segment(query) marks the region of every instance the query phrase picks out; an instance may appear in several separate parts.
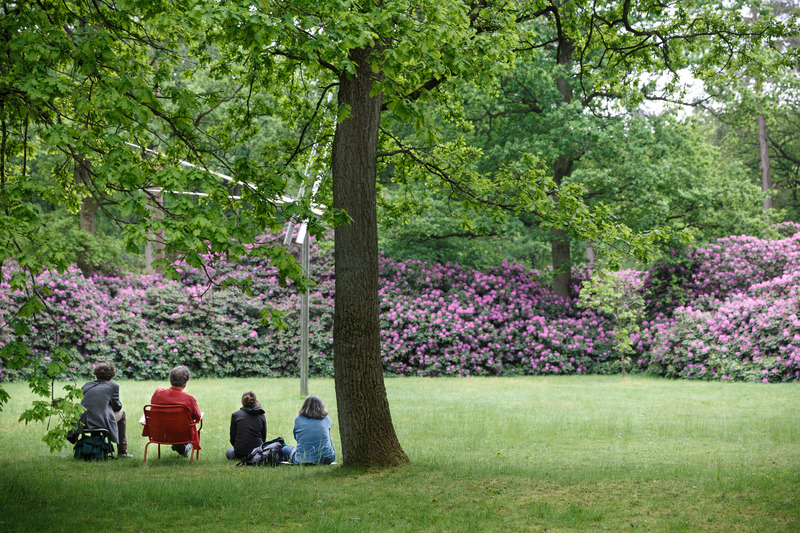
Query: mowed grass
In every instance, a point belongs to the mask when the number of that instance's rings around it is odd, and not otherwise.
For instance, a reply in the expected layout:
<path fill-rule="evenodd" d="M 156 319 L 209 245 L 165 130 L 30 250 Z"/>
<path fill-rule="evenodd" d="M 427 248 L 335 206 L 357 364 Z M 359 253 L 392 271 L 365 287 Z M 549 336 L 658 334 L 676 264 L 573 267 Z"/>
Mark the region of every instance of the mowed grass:
<path fill-rule="evenodd" d="M 566 376 L 562 377 L 387 379 L 386 384 L 396 431 L 412 462 L 409 467 L 371 470 L 327 467 L 240 468 L 225 460 L 230 414 L 237 409 L 242 391 L 255 390 L 267 412 L 269 436 L 291 438 L 292 422 L 302 402 L 297 379 L 195 379 L 187 386 L 206 414 L 199 462 L 192 464 L 166 448 L 159 460 L 152 445 L 146 465 L 141 462 L 145 444 L 137 420 L 155 387 L 164 383 L 121 381 L 122 400 L 129 417 L 129 448 L 135 459 L 90 463 L 72 460 L 70 449 L 54 455 L 40 442 L 43 426 L 18 424 L 18 415 L 31 398 L 23 384 L 6 384 L 13 398 L 0 414 L 0 531 L 321 531 L 471 532 L 476 531 L 748 531 L 767 532 L 800 531 L 800 384 L 755 384 L 670 381 L 645 377 Z M 323 396 L 334 420 L 334 443 L 340 451 L 333 380 L 310 380 L 310 392 Z"/>

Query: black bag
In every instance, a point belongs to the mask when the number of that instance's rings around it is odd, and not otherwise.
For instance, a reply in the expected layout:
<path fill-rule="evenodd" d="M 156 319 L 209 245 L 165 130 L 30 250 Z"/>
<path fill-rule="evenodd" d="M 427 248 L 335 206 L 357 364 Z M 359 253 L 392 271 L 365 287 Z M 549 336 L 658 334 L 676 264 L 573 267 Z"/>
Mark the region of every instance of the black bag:
<path fill-rule="evenodd" d="M 72 444 L 74 445 L 77 443 L 78 439 L 82 432 L 78 430 L 73 428 L 68 431 L 66 435 L 66 439 Z"/>
<path fill-rule="evenodd" d="M 112 459 L 114 450 L 113 445 L 109 440 L 106 433 L 93 432 L 91 433 L 85 433 L 80 436 L 74 446 L 74 459 L 82 459 L 86 461 L 97 460 L 107 460 L 110 456 Z"/>
<path fill-rule="evenodd" d="M 236 466 L 279 466 L 283 461 L 282 449 L 285 444 L 283 437 L 278 437 L 264 443 L 260 446 L 253 449 L 248 456 L 238 462 Z"/>

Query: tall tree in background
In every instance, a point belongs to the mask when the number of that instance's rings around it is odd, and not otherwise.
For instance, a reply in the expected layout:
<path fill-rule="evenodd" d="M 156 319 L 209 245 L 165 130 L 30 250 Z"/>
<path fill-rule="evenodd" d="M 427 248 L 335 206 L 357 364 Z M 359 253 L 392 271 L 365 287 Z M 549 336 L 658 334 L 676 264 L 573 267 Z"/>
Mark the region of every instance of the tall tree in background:
<path fill-rule="evenodd" d="M 586 152 L 612 140 L 604 138 L 604 127 L 646 99 L 681 101 L 680 73 L 687 68 L 698 78 L 719 78 L 720 64 L 735 69 L 750 64 L 760 69 L 759 57 L 753 55 L 751 37 L 767 32 L 765 21 L 748 22 L 735 10 L 718 10 L 710 4 L 700 8 L 679 2 L 668 6 L 646 6 L 628 2 L 601 6 L 574 2 L 541 4 L 542 10 L 527 22 L 527 33 L 522 34 L 515 65 L 500 77 L 500 85 L 494 93 L 466 90 L 466 116 L 476 126 L 468 142 L 483 148 L 481 165 L 498 168 L 532 154 L 545 164 L 556 185 L 564 184 Z M 563 227 L 553 227 L 552 249 L 555 291 L 565 296 L 569 293 L 571 253 Z M 664 87 L 645 80 L 663 72 L 671 77 Z"/>
<path fill-rule="evenodd" d="M 656 116 L 633 116 L 610 123 L 603 129 L 603 141 L 587 152 L 571 178 L 586 186 L 588 199 L 593 202 L 603 202 L 617 218 L 635 230 L 644 231 L 653 227 L 671 227 L 674 231 L 674 239 L 665 243 L 669 251 L 687 242 L 706 243 L 722 236 L 739 234 L 762 235 L 773 221 L 761 211 L 761 188 L 753 183 L 744 164 L 726 154 L 708 139 L 706 123 L 693 117 L 680 117 L 675 111 Z"/>
<path fill-rule="evenodd" d="M 793 141 L 794 134 L 790 125 L 798 107 L 798 62 L 796 58 L 800 37 L 796 33 L 776 41 L 773 47 L 765 46 L 752 52 L 760 60 L 733 72 L 731 76 L 708 83 L 707 90 L 715 98 L 705 107 L 720 120 L 727 145 L 733 153 L 750 163 L 763 191 L 763 210 L 768 211 L 776 207 L 792 206 L 797 193 L 794 186 L 798 157 Z M 750 6 L 748 20 L 753 24 L 767 14 L 787 19 L 795 16 L 800 4 L 795 0 L 774 0 Z M 790 216 L 796 218 L 796 210 L 792 207 Z"/>
<path fill-rule="evenodd" d="M 713 137 L 730 156 L 744 161 L 749 169 L 751 182 L 758 183 L 763 192 L 763 208 L 767 211 L 774 209 L 785 210 L 788 217 L 793 220 L 798 220 L 800 206 L 798 184 L 798 171 L 800 167 L 800 147 L 798 143 L 797 126 L 800 119 L 800 87 L 797 82 L 796 73 L 792 72 L 780 77 L 775 77 L 759 91 L 739 85 L 735 93 L 727 92 L 724 98 L 718 98 L 723 104 L 714 107 L 710 114 L 716 122 L 716 130 Z"/>
<path fill-rule="evenodd" d="M 800 85 L 796 70 L 778 82 L 781 105 L 771 112 L 772 124 L 768 138 L 770 150 L 771 170 L 771 175 L 775 191 L 776 207 L 786 211 L 791 220 L 800 221 Z"/>
<path fill-rule="evenodd" d="M 763 211 L 767 211 L 773 208 L 772 186 L 770 174 L 770 165 L 767 126 L 766 119 L 763 110 L 760 105 L 756 112 L 757 132 L 759 147 L 759 153 L 761 181 L 762 192 L 764 193 L 763 206 Z M 759 76 L 755 81 L 755 85 L 754 89 L 757 94 L 762 92 L 762 87 L 763 81 Z M 751 20 L 754 22 L 758 19 L 759 11 L 754 5 L 751 9 Z"/>

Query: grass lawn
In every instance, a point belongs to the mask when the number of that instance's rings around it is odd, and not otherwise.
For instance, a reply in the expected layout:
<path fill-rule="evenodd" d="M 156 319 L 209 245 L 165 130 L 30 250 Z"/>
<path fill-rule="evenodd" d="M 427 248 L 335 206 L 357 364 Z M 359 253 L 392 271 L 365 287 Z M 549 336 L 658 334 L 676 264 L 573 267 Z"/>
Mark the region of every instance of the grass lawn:
<path fill-rule="evenodd" d="M 17 423 L 20 412 L 32 399 L 24 384 L 5 384 L 13 398 L 0 414 L 0 531 L 191 531 L 236 532 L 261 531 L 385 531 L 410 532 L 537 531 L 743 531 L 766 532 L 800 531 L 800 384 L 756 384 L 671 381 L 645 377 L 568 376 L 505 378 L 395 378 L 386 381 L 395 426 L 412 465 L 383 471 L 326 467 L 238 468 L 224 458 L 230 417 L 245 390 L 255 390 L 267 413 L 269 437 L 284 436 L 290 444 L 293 419 L 302 402 L 297 379 L 199 379 L 190 381 L 187 390 L 196 396 L 205 415 L 200 461 L 192 464 L 166 448 L 159 461 L 152 445 L 147 464 L 142 464 L 144 440 L 137 421 L 154 388 L 164 383 L 121 381 L 121 396 L 129 419 L 128 438 L 134 459 L 89 463 L 71 459 L 71 449 L 53 455 L 40 440 L 44 427 Z M 324 398 L 334 421 L 334 445 L 340 450 L 333 380 L 310 380 L 310 391 Z"/>

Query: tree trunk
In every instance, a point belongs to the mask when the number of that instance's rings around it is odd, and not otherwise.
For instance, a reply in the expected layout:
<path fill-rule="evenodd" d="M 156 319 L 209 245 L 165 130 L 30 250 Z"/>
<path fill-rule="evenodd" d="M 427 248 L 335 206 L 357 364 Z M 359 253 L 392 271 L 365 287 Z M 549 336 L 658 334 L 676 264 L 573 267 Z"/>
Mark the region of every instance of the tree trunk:
<path fill-rule="evenodd" d="M 399 443 L 393 426 L 384 382 L 380 345 L 378 282 L 378 245 L 376 184 L 377 170 L 377 143 L 383 95 L 369 96 L 374 81 L 369 60 L 375 49 L 356 49 L 351 52 L 351 58 L 357 65 L 356 76 L 344 76 L 340 81 L 338 100 L 340 107 L 349 109 L 349 117 L 336 125 L 332 151 L 333 203 L 335 208 L 344 210 L 353 221 L 335 228 L 334 374 L 343 462 L 347 466 L 386 466 L 408 463 L 408 458 Z"/>
<path fill-rule="evenodd" d="M 91 195 L 87 195 L 82 200 L 79 215 L 79 228 L 89 235 L 94 235 L 95 227 L 96 212 L 98 208 L 98 204 Z M 77 254 L 76 262 L 84 277 L 89 278 L 94 272 L 95 265 L 91 255 L 91 251 L 87 242 L 83 242 Z M 77 184 L 88 186 L 91 178 L 90 175 L 89 162 L 83 158 L 75 162 L 74 178 Z"/>
<path fill-rule="evenodd" d="M 571 275 L 571 254 L 569 237 L 565 230 L 554 228 L 551 231 L 553 239 L 551 247 L 553 269 L 556 274 L 553 281 L 553 290 L 556 295 L 566 298 L 570 296 L 569 290 L 572 278 Z M 570 174 L 574 161 L 571 157 L 561 156 L 556 161 L 554 165 L 554 180 L 557 185 L 560 186 L 564 178 Z"/>
<path fill-rule="evenodd" d="M 767 211 L 773 208 L 773 200 L 770 194 L 771 190 L 770 167 L 766 121 L 764 115 L 760 113 L 757 115 L 759 140 L 760 146 L 760 166 L 762 182 L 762 191 L 766 194 L 763 203 L 763 210 Z"/>
<path fill-rule="evenodd" d="M 161 270 L 153 266 L 153 262 L 164 258 L 164 230 L 148 231 L 148 238 L 145 247 L 145 265 L 147 274 L 155 274 Z M 160 192 L 156 197 L 154 203 L 148 205 L 148 209 L 152 212 L 151 218 L 155 220 L 159 220 L 163 219 L 163 196 Z"/>
<path fill-rule="evenodd" d="M 553 239 L 551 248 L 553 268 L 556 273 L 553 282 L 553 289 L 554 293 L 565 298 L 569 297 L 569 289 L 571 281 L 571 266 L 570 243 L 569 238 L 564 230 L 553 228 L 551 232 Z"/>
<path fill-rule="evenodd" d="M 595 247 L 590 244 L 586 246 L 585 253 L 586 259 L 588 264 L 590 268 L 594 269 L 596 262 L 596 251 Z"/>
<path fill-rule="evenodd" d="M 766 121 L 763 113 L 757 113 L 758 134 L 760 149 L 760 167 L 762 183 L 762 190 L 765 195 L 762 206 L 765 212 L 773 208 L 773 200 L 770 194 L 771 189 L 770 165 Z M 751 24 L 755 24 L 759 17 L 759 12 L 758 8 L 754 6 L 751 10 L 749 19 Z M 761 81 L 758 80 L 755 90 L 758 95 L 762 93 Z"/>
<path fill-rule="evenodd" d="M 569 237 L 563 229 L 554 228 L 551 232 L 553 237 L 552 246 L 552 257 L 553 269 L 556 274 L 553 283 L 553 289 L 556 294 L 565 298 L 569 298 L 569 289 L 571 281 L 571 258 Z M 555 160 L 553 176 L 556 185 L 561 186 L 564 178 L 570 175 L 575 158 L 565 155 L 561 155 Z M 571 64 L 575 45 L 572 40 L 559 35 L 559 45 L 557 53 L 557 62 L 568 71 Z M 572 89 L 567 79 L 560 76 L 557 80 L 557 87 L 562 98 L 562 103 L 566 105 L 572 102 Z"/>

